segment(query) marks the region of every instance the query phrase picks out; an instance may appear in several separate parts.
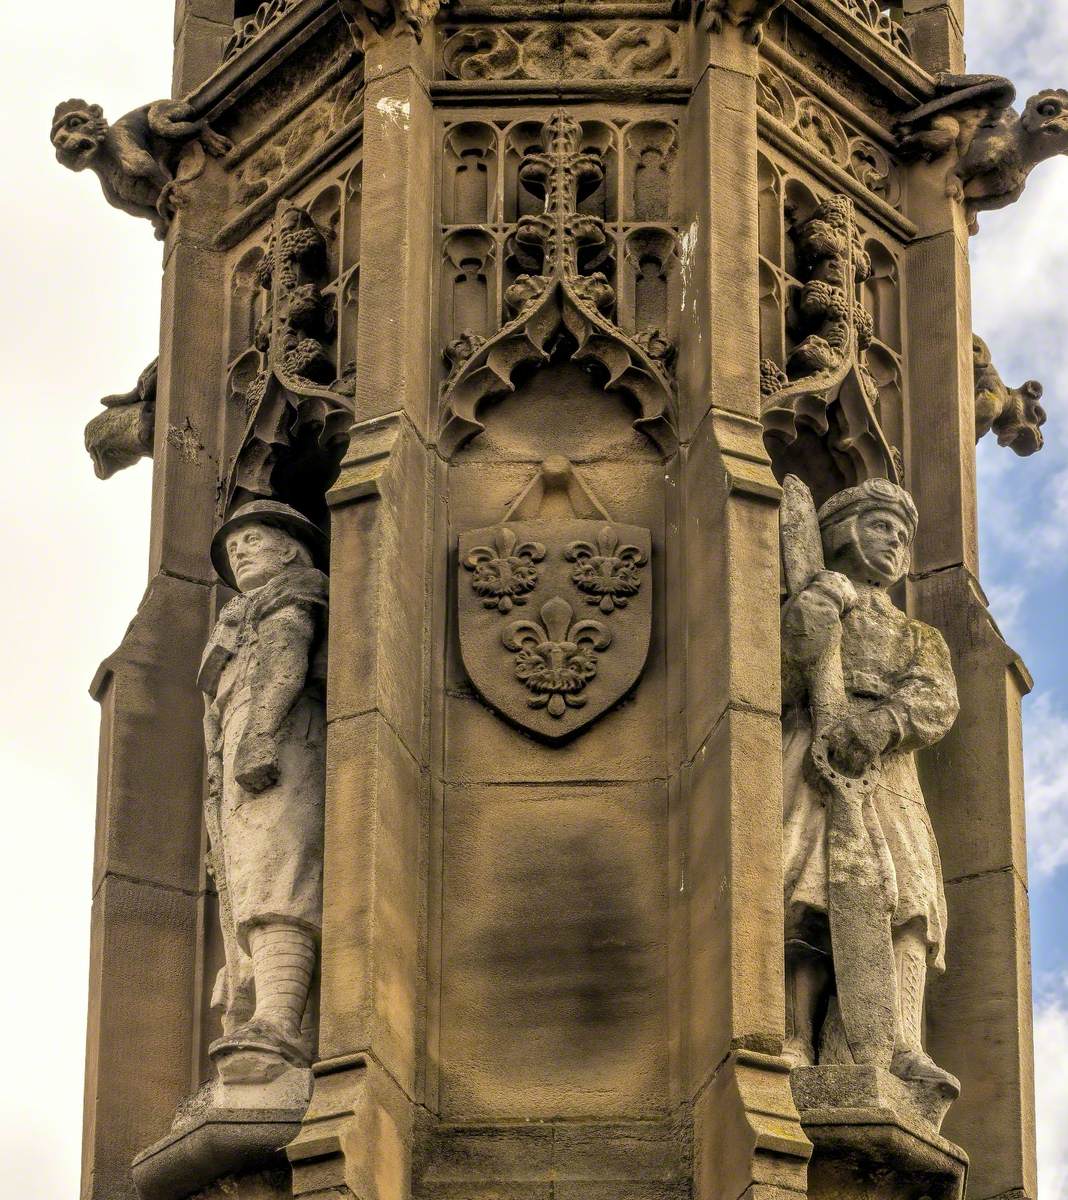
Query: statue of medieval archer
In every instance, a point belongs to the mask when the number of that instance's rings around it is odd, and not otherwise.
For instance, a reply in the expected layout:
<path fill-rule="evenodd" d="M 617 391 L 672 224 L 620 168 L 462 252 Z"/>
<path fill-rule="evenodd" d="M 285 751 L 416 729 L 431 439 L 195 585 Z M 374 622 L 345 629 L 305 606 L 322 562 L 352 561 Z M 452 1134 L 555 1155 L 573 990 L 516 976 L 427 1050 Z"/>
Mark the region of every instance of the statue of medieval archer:
<path fill-rule="evenodd" d="M 795 1066 L 846 1060 L 884 1067 L 905 1080 L 926 1084 L 950 1099 L 960 1093 L 957 1080 L 930 1059 L 921 1042 L 926 972 L 943 970 L 946 911 L 939 854 L 917 774 L 914 751 L 938 742 L 951 728 L 959 708 L 949 652 L 939 631 L 899 611 L 886 592 L 906 573 L 919 516 L 908 492 L 886 479 L 873 479 L 833 495 L 817 513 L 807 487 L 794 476 L 786 477 L 782 513 L 783 559 L 788 595 L 782 614 L 784 826 L 786 931 L 787 1055 Z"/>

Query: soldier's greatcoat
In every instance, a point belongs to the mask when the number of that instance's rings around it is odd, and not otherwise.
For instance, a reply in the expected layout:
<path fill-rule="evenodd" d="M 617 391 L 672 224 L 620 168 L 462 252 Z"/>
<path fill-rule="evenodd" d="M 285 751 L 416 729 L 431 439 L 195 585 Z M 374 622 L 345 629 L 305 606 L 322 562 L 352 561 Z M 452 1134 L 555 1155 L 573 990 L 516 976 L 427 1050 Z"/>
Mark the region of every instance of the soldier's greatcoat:
<path fill-rule="evenodd" d="M 287 921 L 317 932 L 321 929 L 325 746 L 325 622 L 327 607 L 327 577 L 315 568 L 301 567 L 283 572 L 263 586 L 237 596 L 226 604 L 204 652 L 198 683 L 208 697 L 206 713 L 209 762 L 209 827 L 214 872 L 219 893 L 230 980 L 220 980 L 229 996 L 216 999 L 228 1006 L 247 981 L 248 929 L 257 923 Z M 248 791 L 236 781 L 234 764 L 239 744 L 251 713 L 251 701 L 258 681 L 269 676 L 270 666 L 260 662 L 260 630 L 264 622 L 292 607 L 310 615 L 315 625 L 304 687 L 275 736 L 279 768 L 279 781 L 259 793 Z"/>

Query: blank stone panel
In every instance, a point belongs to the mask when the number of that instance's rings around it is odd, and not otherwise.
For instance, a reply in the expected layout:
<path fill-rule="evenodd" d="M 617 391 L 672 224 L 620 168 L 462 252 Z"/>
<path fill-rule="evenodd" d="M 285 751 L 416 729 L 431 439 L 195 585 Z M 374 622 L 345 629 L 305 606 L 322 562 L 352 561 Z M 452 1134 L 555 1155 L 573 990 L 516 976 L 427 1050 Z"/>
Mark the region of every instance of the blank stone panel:
<path fill-rule="evenodd" d="M 657 1115 L 666 1109 L 668 1080 L 667 1013 L 667 798 L 664 784 L 540 786 L 517 785 L 449 787 L 445 798 L 441 1008 L 441 1111 L 446 1119 Z"/>

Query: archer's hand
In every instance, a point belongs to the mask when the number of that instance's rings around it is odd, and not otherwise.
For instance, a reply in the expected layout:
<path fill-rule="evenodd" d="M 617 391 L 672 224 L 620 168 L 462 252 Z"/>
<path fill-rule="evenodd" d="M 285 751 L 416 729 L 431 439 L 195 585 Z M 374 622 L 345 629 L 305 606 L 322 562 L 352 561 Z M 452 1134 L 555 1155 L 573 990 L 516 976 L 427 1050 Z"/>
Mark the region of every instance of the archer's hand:
<path fill-rule="evenodd" d="M 280 773 L 276 746 L 273 736 L 248 730 L 239 742 L 235 758 L 235 779 L 245 790 L 255 793 L 260 793 L 277 782 Z"/>
<path fill-rule="evenodd" d="M 788 602 L 783 614 L 782 629 L 786 652 L 795 662 L 808 663 L 815 661 L 841 637 L 841 617 L 858 602 L 855 587 L 845 575 L 835 571 L 821 571 L 798 595 Z"/>
<path fill-rule="evenodd" d="M 846 718 L 836 724 L 828 733 L 827 742 L 831 762 L 838 769 L 849 775 L 856 776 L 863 774 L 891 744 L 897 733 L 897 727 L 892 717 L 886 711 L 877 709 L 869 712 L 859 713 Z"/>

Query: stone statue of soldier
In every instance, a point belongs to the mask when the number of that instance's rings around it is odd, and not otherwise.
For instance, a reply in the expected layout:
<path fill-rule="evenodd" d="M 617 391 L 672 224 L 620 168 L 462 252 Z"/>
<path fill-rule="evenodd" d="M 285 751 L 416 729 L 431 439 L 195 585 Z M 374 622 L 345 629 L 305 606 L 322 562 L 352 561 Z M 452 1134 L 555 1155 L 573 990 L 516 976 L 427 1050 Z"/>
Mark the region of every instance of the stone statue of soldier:
<path fill-rule="evenodd" d="M 908 492 L 885 479 L 874 479 L 833 495 L 811 519 L 817 562 L 807 584 L 789 585 L 789 540 L 804 535 L 784 521 L 783 540 L 790 595 L 782 611 L 784 823 L 787 999 L 787 1055 L 795 1066 L 856 1061 L 832 1027 L 843 1023 L 853 977 L 867 975 L 868 999 L 881 993 L 886 996 L 886 1067 L 900 1078 L 929 1086 L 951 1098 L 960 1090 L 956 1079 L 933 1062 L 921 1045 L 926 972 L 943 970 L 946 909 L 939 854 L 916 770 L 915 751 L 937 743 L 951 728 L 959 708 L 949 651 L 939 631 L 899 611 L 886 592 L 906 574 L 919 516 Z M 835 876 L 829 837 L 835 797 L 826 780 L 843 780 L 845 793 L 863 777 L 871 781 L 856 820 L 853 858 L 839 862 L 848 907 L 850 878 L 867 871 L 873 881 L 873 917 L 842 916 L 842 929 L 853 919 L 851 946 L 843 932 L 841 956 L 834 945 L 828 879 Z M 813 697 L 820 686 L 814 664 L 827 664 L 829 653 L 835 661 L 841 702 L 820 713 Z M 813 747 L 816 736 L 822 743 L 824 768 L 821 776 Z M 886 928 L 884 971 L 877 942 L 880 925 Z M 809 498 L 803 483 L 787 478 Z"/>
<path fill-rule="evenodd" d="M 219 897 L 226 963 L 217 980 L 213 1003 L 222 1008 L 224 1034 L 210 1049 L 222 1075 L 227 1061 L 247 1051 L 268 1074 L 271 1062 L 307 1067 L 314 1053 L 315 1029 L 309 1005 L 321 929 L 324 792 L 325 788 L 324 709 L 328 591 L 326 538 L 320 529 L 293 508 L 275 501 L 259 500 L 242 506 L 218 529 L 210 552 L 218 576 L 239 594 L 225 605 L 205 650 L 198 681 L 205 696 L 205 732 L 208 766 L 207 820 L 212 867 Z"/>

